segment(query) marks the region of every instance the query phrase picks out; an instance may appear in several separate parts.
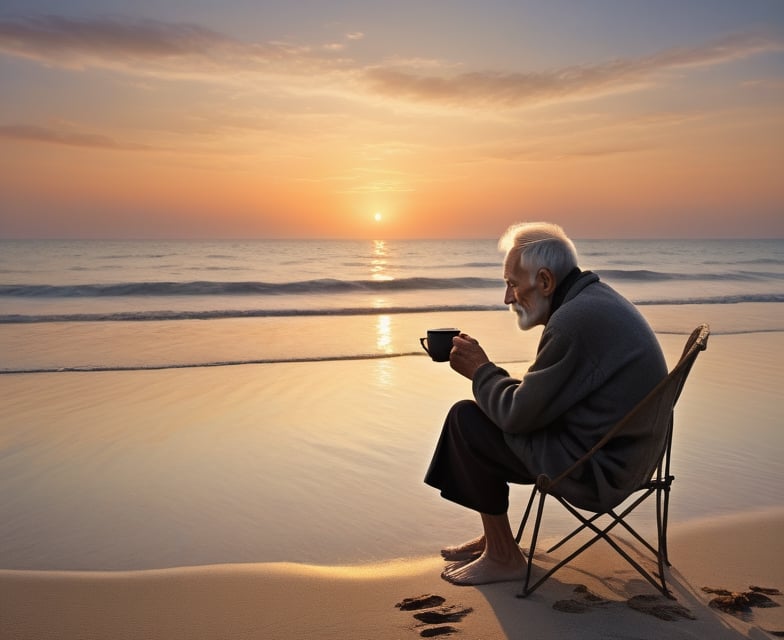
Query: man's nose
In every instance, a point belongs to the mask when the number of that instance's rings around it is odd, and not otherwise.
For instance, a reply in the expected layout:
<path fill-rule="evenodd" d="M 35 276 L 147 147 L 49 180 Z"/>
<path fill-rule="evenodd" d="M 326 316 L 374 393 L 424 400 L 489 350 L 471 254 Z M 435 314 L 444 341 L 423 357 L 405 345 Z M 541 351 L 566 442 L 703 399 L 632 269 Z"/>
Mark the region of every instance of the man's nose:
<path fill-rule="evenodd" d="M 514 291 L 513 287 L 507 285 L 505 294 L 504 303 L 508 305 L 515 303 Z"/>

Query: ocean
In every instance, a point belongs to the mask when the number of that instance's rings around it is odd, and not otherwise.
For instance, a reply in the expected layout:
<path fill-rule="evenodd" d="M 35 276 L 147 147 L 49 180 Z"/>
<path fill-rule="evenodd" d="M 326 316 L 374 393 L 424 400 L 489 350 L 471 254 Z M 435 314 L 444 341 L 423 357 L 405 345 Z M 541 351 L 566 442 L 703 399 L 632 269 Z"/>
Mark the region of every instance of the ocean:
<path fill-rule="evenodd" d="M 499 310 L 504 309 L 500 256 L 494 240 L 406 241 L 231 241 L 209 242 L 161 241 L 0 241 L 0 326 L 8 324 L 206 321 L 237 318 L 324 318 Z M 749 313 L 721 328 L 726 332 L 784 330 L 784 273 L 784 241 L 780 240 L 611 240 L 577 241 L 582 267 L 597 272 L 601 278 L 641 307 L 676 308 L 686 305 L 706 305 L 704 315 L 726 318 L 731 305 L 766 302 L 764 318 Z M 397 353 L 348 340 L 336 349 L 331 335 L 328 346 L 311 340 L 305 350 L 269 353 L 267 359 L 391 356 L 409 354 L 411 345 Z M 169 366 L 224 364 L 235 361 L 218 357 L 215 362 L 170 361 Z M 124 367 L 124 362 L 105 360 L 82 363 L 81 367 Z M 1 371 L 23 371 L 24 363 L 4 359 Z M 49 360 L 48 368 L 55 370 L 77 365 Z M 157 363 L 134 362 L 133 367 L 161 366 Z M 265 360 L 237 358 L 237 363 Z M 664 330 L 677 332 L 680 328 L 667 326 Z"/>
<path fill-rule="evenodd" d="M 350 564 L 429 554 L 478 534 L 477 515 L 446 502 L 422 482 L 444 415 L 453 402 L 471 395 L 470 382 L 424 355 L 418 340 L 429 327 L 456 326 L 477 338 L 494 361 L 521 376 L 534 356 L 540 330 L 521 332 L 503 303 L 502 258 L 493 240 L 403 241 L 0 241 L 0 533 L 0 569 L 118 570 L 234 562 L 287 562 Z M 712 325 L 711 341 L 693 370 L 676 414 L 676 477 L 671 513 L 672 523 L 781 505 L 784 459 L 780 385 L 784 343 L 784 240 L 581 240 L 576 242 L 582 264 L 636 303 L 658 334 L 669 363 L 673 365 L 689 332 L 703 321 Z M 512 520 L 518 517 L 527 488 L 514 486 Z"/>

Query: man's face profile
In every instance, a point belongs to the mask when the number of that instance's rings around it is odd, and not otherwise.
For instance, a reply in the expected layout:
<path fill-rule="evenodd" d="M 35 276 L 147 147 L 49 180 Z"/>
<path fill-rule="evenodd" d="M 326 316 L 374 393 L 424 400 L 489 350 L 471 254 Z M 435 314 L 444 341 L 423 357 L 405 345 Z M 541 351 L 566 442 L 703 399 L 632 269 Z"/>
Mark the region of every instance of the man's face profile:
<path fill-rule="evenodd" d="M 519 253 L 511 250 L 507 255 L 504 266 L 504 279 L 506 283 L 506 291 L 504 301 L 517 316 L 517 322 L 520 330 L 528 330 L 540 324 L 545 324 L 549 315 L 550 305 L 550 298 L 542 293 L 543 283 L 539 276 L 539 272 L 532 274 L 520 264 Z"/>

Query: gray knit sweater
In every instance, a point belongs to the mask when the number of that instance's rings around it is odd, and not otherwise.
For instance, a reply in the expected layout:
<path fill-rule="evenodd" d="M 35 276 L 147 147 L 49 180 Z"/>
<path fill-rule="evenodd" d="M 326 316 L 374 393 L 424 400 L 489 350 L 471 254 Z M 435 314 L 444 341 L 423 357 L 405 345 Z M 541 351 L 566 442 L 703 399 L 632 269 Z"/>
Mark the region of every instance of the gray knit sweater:
<path fill-rule="evenodd" d="M 478 406 L 504 432 L 506 441 L 528 470 L 535 475 L 542 473 L 555 477 L 582 455 L 658 383 L 667 373 L 666 363 L 656 337 L 647 322 L 632 304 L 590 272 L 584 272 L 568 290 L 560 307 L 552 314 L 543 331 L 535 361 L 521 380 L 510 377 L 506 371 L 490 362 L 480 367 L 473 378 L 473 390 Z M 635 464 L 635 450 L 624 450 L 621 442 L 607 452 L 600 452 L 578 477 L 564 479 L 558 492 L 577 506 L 596 511 L 612 508 L 629 494 L 628 475 Z"/>

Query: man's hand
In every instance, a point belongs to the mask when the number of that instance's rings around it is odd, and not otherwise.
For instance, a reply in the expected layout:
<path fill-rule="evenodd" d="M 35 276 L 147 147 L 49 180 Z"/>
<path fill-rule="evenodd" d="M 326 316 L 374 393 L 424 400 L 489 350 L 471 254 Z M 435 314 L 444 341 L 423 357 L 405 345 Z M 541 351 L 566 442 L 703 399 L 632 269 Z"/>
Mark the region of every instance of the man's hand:
<path fill-rule="evenodd" d="M 473 379 L 475 373 L 478 368 L 489 361 L 489 359 L 477 340 L 462 332 L 460 335 L 453 338 L 453 347 L 450 353 L 450 364 L 451 368 L 469 379 Z"/>

